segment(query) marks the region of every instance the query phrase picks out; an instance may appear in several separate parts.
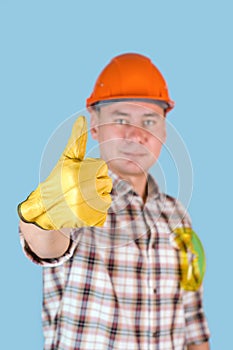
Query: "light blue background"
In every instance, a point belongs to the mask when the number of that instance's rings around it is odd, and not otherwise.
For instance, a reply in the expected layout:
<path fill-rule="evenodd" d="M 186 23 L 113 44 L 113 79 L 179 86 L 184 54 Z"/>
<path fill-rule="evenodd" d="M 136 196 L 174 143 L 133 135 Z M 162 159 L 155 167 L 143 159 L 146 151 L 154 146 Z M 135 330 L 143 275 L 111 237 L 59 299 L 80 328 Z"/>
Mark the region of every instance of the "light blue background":
<path fill-rule="evenodd" d="M 43 344 L 40 313 L 42 300 L 41 268 L 32 264 L 24 257 L 19 243 L 17 229 L 18 221 L 16 207 L 38 183 L 40 163 L 43 150 L 50 136 L 60 123 L 82 109 L 98 74 L 111 57 L 123 52 L 133 51 L 148 55 L 158 66 L 168 81 L 171 96 L 176 102 L 176 107 L 168 118 L 182 136 L 191 156 L 194 173 L 193 191 L 189 209 L 195 230 L 199 233 L 205 247 L 208 265 L 205 282 L 205 307 L 212 335 L 211 341 L 213 350 L 227 350 L 232 348 L 232 314 L 233 310 L 232 299 L 232 189 L 232 93 L 233 69 L 232 39 L 233 27 L 231 1 L 178 1 L 91 1 L 9 1 L 0 2 L 0 55 L 1 63 L 0 67 L 1 162 L 1 296 L 1 327 L 0 348 L 6 350 L 20 349 L 29 350 L 42 350 Z M 176 185 L 168 171 L 166 178 L 168 191 L 172 195 Z"/>

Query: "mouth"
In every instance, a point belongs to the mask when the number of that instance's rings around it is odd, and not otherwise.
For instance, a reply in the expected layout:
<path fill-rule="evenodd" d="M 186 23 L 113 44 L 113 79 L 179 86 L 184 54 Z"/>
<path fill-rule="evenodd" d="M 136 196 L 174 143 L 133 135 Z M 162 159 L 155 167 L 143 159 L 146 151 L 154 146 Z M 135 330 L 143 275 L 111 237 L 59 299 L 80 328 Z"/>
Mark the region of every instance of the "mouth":
<path fill-rule="evenodd" d="M 131 152 L 127 151 L 123 151 L 121 152 L 123 156 L 131 158 L 134 157 L 143 157 L 147 155 L 147 153 L 143 152 L 135 152 L 129 151 Z"/>

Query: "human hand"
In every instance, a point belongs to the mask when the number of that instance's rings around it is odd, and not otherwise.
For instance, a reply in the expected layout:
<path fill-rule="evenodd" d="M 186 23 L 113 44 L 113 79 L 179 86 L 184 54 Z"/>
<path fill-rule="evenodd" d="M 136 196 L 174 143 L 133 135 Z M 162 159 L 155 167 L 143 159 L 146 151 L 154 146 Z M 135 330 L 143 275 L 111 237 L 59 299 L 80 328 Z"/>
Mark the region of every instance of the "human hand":
<path fill-rule="evenodd" d="M 87 135 L 87 123 L 85 117 L 80 116 L 74 124 L 71 136 L 58 162 L 48 177 L 44 182 L 40 183 L 36 190 L 31 193 L 26 200 L 18 205 L 18 212 L 21 219 L 26 222 L 33 223 L 46 230 L 56 230 L 67 227 L 98 226 L 102 226 L 106 219 L 107 211 L 111 204 L 111 198 L 110 194 L 112 186 L 112 182 L 108 175 L 108 169 L 106 163 L 101 159 L 88 158 L 84 159 L 86 149 Z"/>

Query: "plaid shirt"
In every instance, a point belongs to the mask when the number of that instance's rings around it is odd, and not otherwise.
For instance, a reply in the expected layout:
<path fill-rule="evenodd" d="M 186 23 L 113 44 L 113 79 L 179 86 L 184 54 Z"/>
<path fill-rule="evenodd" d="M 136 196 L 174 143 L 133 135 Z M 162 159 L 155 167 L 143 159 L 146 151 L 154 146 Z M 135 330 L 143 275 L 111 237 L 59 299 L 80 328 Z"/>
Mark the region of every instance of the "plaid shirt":
<path fill-rule="evenodd" d="M 72 231 L 70 248 L 64 256 L 58 259 L 41 260 L 23 243 L 26 254 L 34 261 L 44 266 L 43 273 L 44 282 L 43 325 L 45 340 L 44 349 L 69 350 L 73 349 L 92 350 L 184 350 L 189 343 L 199 344 L 208 340 L 209 332 L 202 305 L 202 288 L 196 292 L 187 292 L 179 288 L 180 269 L 178 252 L 172 240 L 172 230 L 177 227 L 190 227 L 190 219 L 181 204 L 173 198 L 159 192 L 158 188 L 152 177 L 149 175 L 147 200 L 145 204 L 128 183 L 111 174 L 113 180 L 112 203 L 104 228 L 81 228 Z"/>

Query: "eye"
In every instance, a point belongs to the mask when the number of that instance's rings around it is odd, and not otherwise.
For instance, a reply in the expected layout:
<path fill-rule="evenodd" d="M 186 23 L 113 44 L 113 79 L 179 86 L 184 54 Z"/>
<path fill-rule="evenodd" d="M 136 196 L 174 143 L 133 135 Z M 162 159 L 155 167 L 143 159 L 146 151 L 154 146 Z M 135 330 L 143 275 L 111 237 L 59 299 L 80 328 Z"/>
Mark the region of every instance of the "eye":
<path fill-rule="evenodd" d="M 116 124 L 123 125 L 129 124 L 128 120 L 123 118 L 118 118 L 119 119 L 115 119 L 114 123 L 115 121 Z"/>
<path fill-rule="evenodd" d="M 144 120 L 143 125 L 148 127 L 149 126 L 155 126 L 157 124 L 157 120 L 153 119 L 146 119 L 148 120 Z"/>

